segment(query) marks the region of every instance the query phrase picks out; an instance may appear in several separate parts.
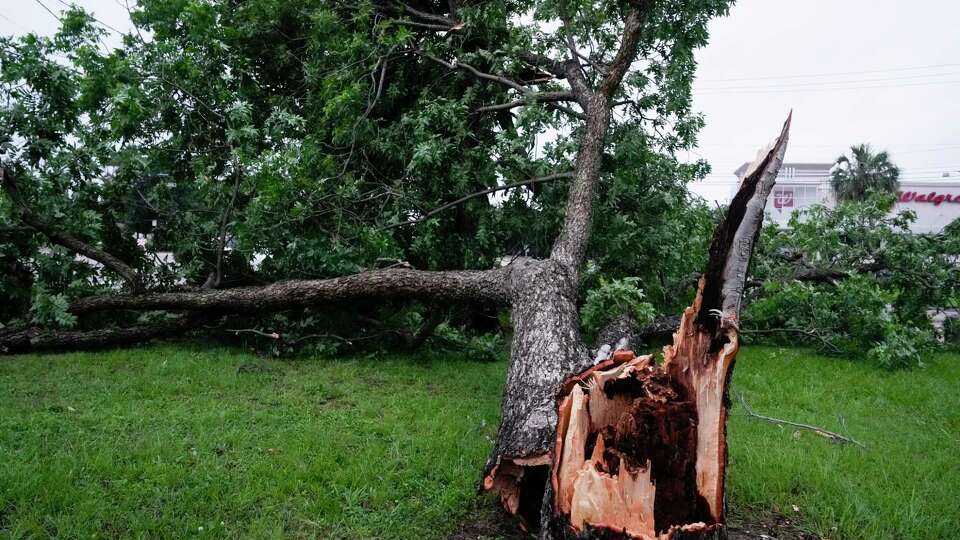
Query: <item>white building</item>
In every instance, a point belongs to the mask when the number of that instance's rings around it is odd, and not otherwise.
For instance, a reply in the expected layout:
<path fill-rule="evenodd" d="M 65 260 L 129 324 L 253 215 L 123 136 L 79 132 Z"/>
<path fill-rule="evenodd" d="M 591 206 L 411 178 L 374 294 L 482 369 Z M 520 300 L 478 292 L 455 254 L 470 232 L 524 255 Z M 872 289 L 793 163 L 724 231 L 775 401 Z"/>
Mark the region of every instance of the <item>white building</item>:
<path fill-rule="evenodd" d="M 766 214 L 780 226 L 786 226 L 794 210 L 801 210 L 816 204 L 833 206 L 836 202 L 830 183 L 832 163 L 784 163 L 780 170 L 776 183 L 767 203 Z M 916 213 L 918 219 L 910 226 L 913 233 L 939 233 L 944 227 L 960 217 L 960 177 L 946 177 L 941 180 L 902 180 L 898 197 L 898 201 L 892 212 L 898 212 L 909 209 Z M 742 181 L 742 176 L 749 164 L 745 163 L 733 173 Z M 731 190 L 731 198 L 739 186 L 739 181 Z"/>

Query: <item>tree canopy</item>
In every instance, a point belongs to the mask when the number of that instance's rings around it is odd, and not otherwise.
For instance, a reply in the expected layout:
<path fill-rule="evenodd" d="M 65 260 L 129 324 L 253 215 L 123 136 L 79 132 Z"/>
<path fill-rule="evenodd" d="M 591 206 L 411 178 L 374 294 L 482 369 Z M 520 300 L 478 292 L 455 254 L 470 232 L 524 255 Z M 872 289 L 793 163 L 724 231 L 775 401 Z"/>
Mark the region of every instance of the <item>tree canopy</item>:
<path fill-rule="evenodd" d="M 324 2 L 147 0 L 130 13 L 137 30 L 111 51 L 100 42 L 108 30 L 78 7 L 62 13 L 62 29 L 51 39 L 34 35 L 0 40 L 0 161 L 17 187 L 0 201 L 0 256 L 10 269 L 0 285 L 15 301 L 4 306 L 4 317 L 69 327 L 79 323 L 66 309 L 69 300 L 107 291 L 168 291 L 271 283 L 285 279 L 329 277 L 396 265 L 432 270 L 489 268 L 512 256 L 546 256 L 562 222 L 584 111 L 570 93 L 570 84 L 599 84 L 614 58 L 627 2 L 394 2 L 388 1 Z M 603 148 L 594 227 L 581 280 L 584 290 L 630 276 L 659 309 L 678 309 L 693 296 L 691 275 L 703 266 L 707 239 L 715 216 L 693 203 L 684 186 L 709 171 L 705 162 L 683 163 L 676 152 L 692 145 L 704 120 L 690 108 L 695 49 L 707 43 L 706 22 L 728 10 L 729 0 L 650 2 L 636 46 L 640 52 L 613 93 L 614 106 Z M 273 320 L 271 326 L 308 334 L 321 323 L 343 333 L 425 326 L 431 309 L 422 303 L 371 302 Z M 563 58 L 573 41 L 581 45 L 582 73 L 572 78 L 545 58 Z M 51 231 L 115 257 L 117 265 L 90 264 L 95 257 L 51 239 Z M 491 327 L 475 316 L 448 310 L 456 325 Z"/>

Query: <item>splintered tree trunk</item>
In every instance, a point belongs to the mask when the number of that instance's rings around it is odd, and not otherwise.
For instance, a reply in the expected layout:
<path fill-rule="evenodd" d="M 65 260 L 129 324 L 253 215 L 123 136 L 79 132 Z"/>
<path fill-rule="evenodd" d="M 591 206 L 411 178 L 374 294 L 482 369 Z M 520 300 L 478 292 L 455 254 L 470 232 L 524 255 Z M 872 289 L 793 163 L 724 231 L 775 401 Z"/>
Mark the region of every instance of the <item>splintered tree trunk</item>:
<path fill-rule="evenodd" d="M 541 538 L 628 538 L 647 539 L 714 538 L 724 536 L 725 505 L 727 392 L 739 343 L 740 302 L 748 265 L 763 219 L 763 209 L 785 154 L 789 117 L 779 137 L 751 166 L 713 240 L 707 269 L 700 281 L 695 302 L 683 312 L 672 344 L 664 348 L 663 362 L 658 366 L 652 355 L 638 356 L 620 349 L 594 365 L 579 340 L 575 304 L 558 268 L 539 260 L 523 278 L 523 286 L 515 286 L 514 311 L 515 336 L 498 440 L 483 474 L 483 489 L 497 493 L 506 509 L 519 517 L 524 528 L 539 532 Z"/>

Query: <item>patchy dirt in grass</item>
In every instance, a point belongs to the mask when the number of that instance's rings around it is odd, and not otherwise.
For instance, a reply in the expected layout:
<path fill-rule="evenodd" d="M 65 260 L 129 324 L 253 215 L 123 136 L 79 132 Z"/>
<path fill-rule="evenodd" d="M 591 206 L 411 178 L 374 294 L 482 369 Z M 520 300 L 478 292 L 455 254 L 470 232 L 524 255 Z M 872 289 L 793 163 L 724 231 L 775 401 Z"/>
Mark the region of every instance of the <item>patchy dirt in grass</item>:
<path fill-rule="evenodd" d="M 728 540 L 825 540 L 818 536 L 803 530 L 800 526 L 797 519 L 781 514 L 775 513 L 760 517 L 754 516 L 748 519 L 737 516 L 731 516 L 728 520 Z"/>
<path fill-rule="evenodd" d="M 494 503 L 492 499 L 482 498 L 468 511 L 454 532 L 448 536 L 446 540 L 529 540 L 532 536 L 524 532 L 517 527 L 515 518 L 509 514 L 498 505 Z"/>
<path fill-rule="evenodd" d="M 446 540 L 529 540 L 534 537 L 517 528 L 515 519 L 493 502 L 485 500 L 472 507 L 453 533 Z M 780 514 L 771 514 L 761 518 L 752 517 L 748 519 L 733 515 L 728 522 L 728 540 L 825 540 L 818 536 L 803 530 L 798 523 L 798 519 Z"/>

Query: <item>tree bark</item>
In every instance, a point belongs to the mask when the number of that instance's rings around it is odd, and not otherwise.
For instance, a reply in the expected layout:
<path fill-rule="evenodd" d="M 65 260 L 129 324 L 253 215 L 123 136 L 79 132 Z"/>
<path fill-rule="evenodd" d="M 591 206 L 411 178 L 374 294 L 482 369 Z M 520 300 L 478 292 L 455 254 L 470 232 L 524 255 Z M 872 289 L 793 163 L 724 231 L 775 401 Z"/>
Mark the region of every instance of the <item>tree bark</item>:
<path fill-rule="evenodd" d="M 392 269 L 373 271 L 336 278 L 316 280 L 291 280 L 260 287 L 241 287 L 229 289 L 158 293 L 148 293 L 132 296 L 96 296 L 77 300 L 70 305 L 70 312 L 77 314 L 114 310 L 152 310 L 244 312 L 276 311 L 322 304 L 327 302 L 366 298 L 415 298 L 429 300 L 485 300 L 504 303 L 508 300 L 506 280 L 512 268 L 508 266 L 487 271 L 425 271 L 405 269 Z"/>
<path fill-rule="evenodd" d="M 10 354 L 25 352 L 78 350 L 96 350 L 137 344 L 186 332 L 195 327 L 199 320 L 199 316 L 181 316 L 173 320 L 127 327 L 108 328 L 86 331 L 52 331 L 34 327 L 14 328 L 0 331 L 0 353 Z"/>
<path fill-rule="evenodd" d="M 579 320 L 575 295 L 565 268 L 555 260 L 518 260 L 518 270 L 512 278 L 512 321 L 514 328 L 510 366 L 502 402 L 501 423 L 495 445 L 484 469 L 483 489 L 497 491 L 505 508 L 528 523 L 538 523 L 544 487 L 557 424 L 556 390 L 565 378 L 588 367 L 591 363 L 588 353 L 579 336 Z"/>
<path fill-rule="evenodd" d="M 786 151 L 789 117 L 779 137 L 759 160 L 753 163 L 711 245 L 709 261 L 693 305 L 684 311 L 672 344 L 664 349 L 664 365 L 656 366 L 651 355 L 639 357 L 622 349 L 594 366 L 580 341 L 570 274 L 559 260 L 528 262 L 516 275 L 524 285 L 513 290 L 515 336 L 504 398 L 500 432 L 483 474 L 482 488 L 497 493 L 504 507 L 544 539 L 575 538 L 709 538 L 724 535 L 725 505 L 727 389 L 739 343 L 739 313 L 746 273 L 763 218 L 763 210 Z"/>

